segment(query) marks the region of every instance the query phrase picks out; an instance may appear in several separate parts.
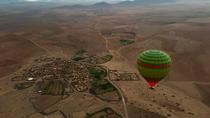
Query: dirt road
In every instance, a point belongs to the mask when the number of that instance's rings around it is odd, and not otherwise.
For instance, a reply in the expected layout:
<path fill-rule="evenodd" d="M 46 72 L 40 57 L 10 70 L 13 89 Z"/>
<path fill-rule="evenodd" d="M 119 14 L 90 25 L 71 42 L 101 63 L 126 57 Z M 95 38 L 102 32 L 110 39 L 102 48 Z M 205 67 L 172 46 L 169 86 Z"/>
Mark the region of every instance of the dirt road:
<path fill-rule="evenodd" d="M 97 29 L 97 24 L 101 22 L 100 21 L 99 19 L 93 26 L 95 31 L 102 37 L 105 41 L 106 48 L 113 57 L 114 58 L 118 57 L 118 59 L 119 57 L 121 61 L 126 61 L 126 59 L 120 54 L 118 50 L 111 50 L 109 47 L 109 42 L 107 38 L 108 37 L 103 36 L 101 32 L 99 32 L 101 31 Z M 114 83 L 111 81 L 109 77 L 108 78 L 107 80 L 118 90 L 118 91 L 121 97 L 121 98 L 123 105 L 124 112 L 125 116 L 125 118 L 129 118 L 128 113 L 127 107 L 124 95 L 120 88 Z M 109 73 L 108 68 L 105 68 L 107 69 L 107 73 L 108 71 Z"/>

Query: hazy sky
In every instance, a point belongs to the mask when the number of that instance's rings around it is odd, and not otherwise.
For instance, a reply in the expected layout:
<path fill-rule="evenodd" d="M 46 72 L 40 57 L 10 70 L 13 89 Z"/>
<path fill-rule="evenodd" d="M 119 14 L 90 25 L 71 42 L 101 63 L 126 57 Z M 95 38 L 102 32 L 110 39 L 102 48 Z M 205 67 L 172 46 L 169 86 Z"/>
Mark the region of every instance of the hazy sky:
<path fill-rule="evenodd" d="M 38 1 L 50 1 L 63 2 L 67 2 L 75 4 L 79 4 L 77 3 L 81 4 L 85 4 L 89 3 L 90 4 L 98 2 L 103 2 L 104 1 L 110 3 L 114 3 L 122 1 L 135 1 L 133 0 L 22 0 L 25 1 L 33 2 Z M 206 1 L 210 1 L 210 0 L 177 0 L 175 1 L 182 2 L 199 2 Z"/>
<path fill-rule="evenodd" d="M 24 0 L 27 1 L 33 2 L 38 1 L 58 1 L 65 2 L 78 3 L 89 3 L 102 2 L 103 1 L 113 3 L 114 2 L 127 1 L 125 0 Z M 128 0 L 131 1 L 133 0 Z"/>

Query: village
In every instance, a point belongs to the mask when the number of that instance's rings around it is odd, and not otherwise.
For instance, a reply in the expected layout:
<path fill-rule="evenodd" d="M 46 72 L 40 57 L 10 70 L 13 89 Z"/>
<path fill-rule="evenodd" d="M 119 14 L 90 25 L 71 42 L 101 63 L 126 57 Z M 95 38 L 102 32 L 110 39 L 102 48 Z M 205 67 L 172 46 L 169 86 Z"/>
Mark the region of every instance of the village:
<path fill-rule="evenodd" d="M 52 114 L 47 111 L 48 107 L 52 106 L 58 102 L 69 97 L 74 94 L 79 93 L 89 93 L 93 95 L 103 101 L 110 102 L 121 102 L 121 97 L 118 90 L 108 80 L 115 81 L 135 81 L 140 80 L 136 73 L 132 73 L 116 70 L 110 70 L 97 64 L 105 63 L 111 59 L 111 55 L 106 55 L 101 57 L 96 55 L 91 55 L 83 51 L 78 52 L 80 53 L 76 53 L 74 57 L 70 59 L 66 59 L 53 57 L 43 56 L 34 60 L 34 64 L 27 66 L 16 73 L 11 79 L 15 84 L 15 89 L 20 90 L 28 89 L 29 87 L 33 91 L 34 97 L 30 98 L 29 100 L 37 111 L 41 113 L 48 114 Z M 121 115 L 117 113 L 111 108 L 107 108 L 105 109 L 99 110 L 89 114 L 87 114 L 87 118 L 94 118 L 95 116 L 99 116 L 105 114 L 119 118 L 121 118 Z M 44 100 L 48 100 L 50 102 L 45 103 Z"/>
<path fill-rule="evenodd" d="M 112 81 L 138 81 L 139 79 L 138 75 L 135 73 L 131 73 L 123 71 L 115 70 L 109 70 L 109 76 Z"/>
<path fill-rule="evenodd" d="M 64 92 L 60 92 L 60 94 L 68 94 L 69 92 L 73 92 L 75 91 L 80 92 L 87 91 L 89 87 L 89 73 L 85 65 L 84 65 L 80 63 L 75 63 L 69 60 L 67 60 L 59 58 L 39 58 L 41 59 L 36 59 L 34 64 L 30 67 L 28 69 L 24 69 L 22 73 L 22 80 L 24 80 L 29 83 L 36 81 L 35 89 L 37 93 L 46 94 L 45 92 L 48 91 L 52 91 L 49 89 L 56 91 L 56 89 L 60 89 Z M 19 83 L 15 86 L 17 86 L 20 88 L 25 88 L 19 86 L 23 83 Z M 49 93 L 54 94 L 54 92 L 46 92 Z M 60 88 L 59 84 L 62 84 Z M 58 86 L 57 84 L 54 84 L 58 82 Z M 31 87 L 24 85 L 27 87 Z"/>

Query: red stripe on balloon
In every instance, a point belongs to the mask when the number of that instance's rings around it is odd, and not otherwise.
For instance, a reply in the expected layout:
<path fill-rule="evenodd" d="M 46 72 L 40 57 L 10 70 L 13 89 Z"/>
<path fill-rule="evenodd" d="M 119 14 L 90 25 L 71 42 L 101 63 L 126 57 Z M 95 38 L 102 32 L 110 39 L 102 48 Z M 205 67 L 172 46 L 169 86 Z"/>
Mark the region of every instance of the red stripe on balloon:
<path fill-rule="evenodd" d="M 150 87 L 153 87 L 157 85 L 157 83 L 161 81 L 162 80 L 148 78 L 144 78 L 147 82 Z"/>
<path fill-rule="evenodd" d="M 137 62 L 139 66 L 140 64 L 141 66 L 155 69 L 159 69 L 166 68 L 170 67 L 170 64 L 158 64 L 160 65 L 149 64 L 142 62 L 138 60 Z"/>

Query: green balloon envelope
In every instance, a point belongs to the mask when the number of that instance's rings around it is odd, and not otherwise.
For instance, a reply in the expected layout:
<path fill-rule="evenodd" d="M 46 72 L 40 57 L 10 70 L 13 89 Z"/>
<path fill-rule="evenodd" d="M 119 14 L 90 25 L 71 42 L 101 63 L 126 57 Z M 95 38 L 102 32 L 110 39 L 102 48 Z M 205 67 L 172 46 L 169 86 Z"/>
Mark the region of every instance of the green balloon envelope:
<path fill-rule="evenodd" d="M 172 61 L 170 56 L 166 53 L 162 51 L 158 50 L 148 50 L 146 51 L 145 51 L 139 55 L 137 61 L 138 69 L 140 73 L 145 79 L 148 83 L 150 87 L 154 87 L 157 83 L 167 76 L 170 70 L 171 65 Z"/>

